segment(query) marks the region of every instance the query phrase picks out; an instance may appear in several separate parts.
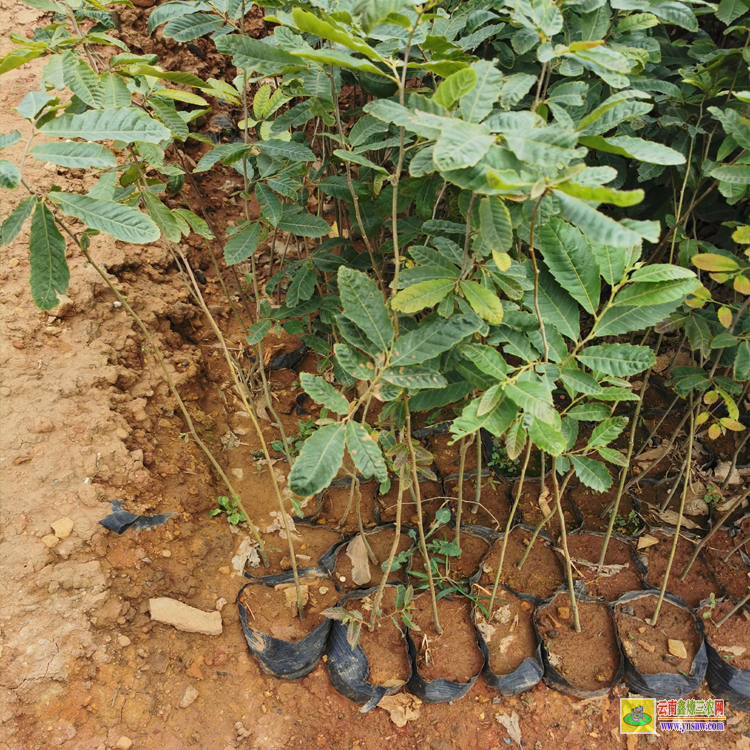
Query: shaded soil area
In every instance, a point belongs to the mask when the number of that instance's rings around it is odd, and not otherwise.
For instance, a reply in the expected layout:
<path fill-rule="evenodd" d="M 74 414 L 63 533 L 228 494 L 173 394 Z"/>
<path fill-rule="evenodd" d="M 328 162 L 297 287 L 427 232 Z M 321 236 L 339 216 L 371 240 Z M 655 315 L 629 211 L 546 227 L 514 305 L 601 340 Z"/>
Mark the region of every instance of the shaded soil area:
<path fill-rule="evenodd" d="M 750 568 L 742 558 L 741 550 L 737 550 L 736 546 L 741 540 L 741 534 L 732 537 L 723 529 L 718 531 L 713 535 L 702 549 L 702 553 L 706 559 L 718 582 L 726 590 L 727 594 L 741 599 L 747 594 L 750 583 Z M 725 561 L 725 557 L 732 551 L 730 558 Z"/>
<path fill-rule="evenodd" d="M 436 530 L 426 541 L 429 557 L 434 562 L 438 575 L 458 581 L 470 578 L 478 571 L 480 564 L 490 547 L 490 543 L 467 528 L 462 528 L 460 539 L 460 555 L 451 554 L 458 549 L 455 542 L 456 536 L 455 529 L 443 526 Z M 417 540 L 410 567 L 410 572 L 414 578 L 413 582 L 415 586 L 425 582 L 419 577 L 412 574 L 416 572 L 426 575 L 426 568 L 425 561 Z"/>
<path fill-rule="evenodd" d="M 555 511 L 545 526 L 545 530 L 550 534 L 555 537 L 560 533 L 560 527 L 559 516 L 556 509 L 552 479 L 548 476 L 545 480 L 544 486 L 546 492 L 541 488 L 538 480 L 525 481 L 521 494 L 518 509 L 524 523 L 536 527 L 549 513 Z M 570 501 L 569 492 L 566 490 L 561 499 L 561 503 L 567 531 L 572 531 L 580 526 L 580 519 Z M 514 499 L 518 487 L 513 487 L 513 494 Z"/>
<path fill-rule="evenodd" d="M 750 670 L 750 612 L 744 607 L 717 628 L 718 623 L 734 608 L 735 602 L 728 600 L 713 608 L 705 607 L 698 610 L 698 616 L 703 624 L 706 639 L 726 662 L 736 669 Z"/>
<path fill-rule="evenodd" d="M 606 493 L 598 493 L 582 484 L 570 490 L 570 498 L 575 502 L 583 517 L 583 526 L 586 530 L 595 531 L 606 531 L 610 517 L 610 513 L 606 511 L 617 495 L 617 481 Z M 633 535 L 639 531 L 643 524 L 636 511 L 636 504 L 632 496 L 628 493 L 624 493 L 620 500 L 615 521 L 615 531 L 624 535 Z"/>
<path fill-rule="evenodd" d="M 368 588 L 379 583 L 383 573 L 382 566 L 389 558 L 396 530 L 392 528 L 382 528 L 365 535 L 369 545 L 378 563 L 374 564 L 369 558 L 365 547 L 361 544 L 359 535 L 339 548 L 333 575 L 336 585 L 343 591 L 348 591 L 357 588 Z M 397 554 L 408 550 L 412 545 L 412 538 L 402 531 L 399 538 L 397 549 Z M 405 564 L 390 573 L 389 580 L 406 582 L 406 575 Z M 359 563 L 362 570 L 355 581 L 353 559 Z"/>
<path fill-rule="evenodd" d="M 537 611 L 536 619 L 540 635 L 545 645 L 550 663 L 573 687 L 582 690 L 597 691 L 612 684 L 618 671 L 621 657 L 615 634 L 614 620 L 606 604 L 584 601 L 577 601 L 581 631 L 575 632 L 570 595 L 561 593 L 547 605 Z"/>
<path fill-rule="evenodd" d="M 482 477 L 480 488 L 480 501 L 475 512 L 474 507 L 476 499 L 476 476 L 466 477 L 463 483 L 462 512 L 462 522 L 486 527 L 496 531 L 505 530 L 510 513 L 512 502 L 510 485 L 489 475 Z M 446 493 L 454 498 L 458 498 L 458 478 L 451 478 L 445 481 Z M 451 500 L 451 506 L 455 513 L 457 509 L 457 500 Z"/>
<path fill-rule="evenodd" d="M 665 600 L 662 604 L 656 626 L 648 624 L 655 610 L 658 597 L 653 594 L 644 596 L 616 606 L 615 616 L 618 632 L 624 651 L 639 671 L 645 674 L 657 674 L 663 672 L 677 674 L 681 672 L 689 674 L 693 660 L 700 647 L 701 639 L 695 628 L 695 618 L 692 613 Z M 684 656 L 673 653 L 680 651 L 679 646 L 670 649 L 670 641 L 680 642 L 684 648 Z"/>
<path fill-rule="evenodd" d="M 414 600 L 413 619 L 419 630 L 410 634 L 417 648 L 417 666 L 422 677 L 428 681 L 440 678 L 463 683 L 467 682 L 481 670 L 484 660 L 476 639 L 476 633 L 471 616 L 471 607 L 468 599 L 458 598 L 454 599 L 446 597 L 438 600 L 437 605 L 438 620 L 443 630 L 442 634 L 437 634 L 432 615 L 431 600 L 429 594 L 423 594 Z"/>

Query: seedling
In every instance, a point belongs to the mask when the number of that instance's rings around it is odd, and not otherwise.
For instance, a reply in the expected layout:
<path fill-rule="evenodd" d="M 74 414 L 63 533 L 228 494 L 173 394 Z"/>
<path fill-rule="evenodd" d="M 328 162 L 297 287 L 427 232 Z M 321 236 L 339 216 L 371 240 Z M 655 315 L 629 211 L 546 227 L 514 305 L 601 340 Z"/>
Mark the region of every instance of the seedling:
<path fill-rule="evenodd" d="M 227 519 L 229 523 L 235 526 L 246 520 L 239 507 L 236 499 L 231 500 L 226 496 L 218 496 L 217 501 L 218 507 L 209 512 L 209 517 L 214 517 L 226 512 Z"/>

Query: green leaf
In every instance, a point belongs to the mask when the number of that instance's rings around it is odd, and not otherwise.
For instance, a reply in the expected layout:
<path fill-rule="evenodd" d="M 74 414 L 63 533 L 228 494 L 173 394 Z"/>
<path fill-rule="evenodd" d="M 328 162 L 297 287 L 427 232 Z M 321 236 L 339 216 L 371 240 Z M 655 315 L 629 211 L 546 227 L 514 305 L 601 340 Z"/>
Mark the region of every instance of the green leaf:
<path fill-rule="evenodd" d="M 339 44 L 362 54 L 372 60 L 381 60 L 380 55 L 365 42 L 350 35 L 333 22 L 324 21 L 311 13 L 295 7 L 291 13 L 295 24 L 298 29 Z"/>
<path fill-rule="evenodd" d="M 736 20 L 747 12 L 749 6 L 746 0 L 721 0 L 715 15 L 721 21 L 728 26 L 732 24 Z"/>
<path fill-rule="evenodd" d="M 474 311 L 478 316 L 491 324 L 498 325 L 502 323 L 504 311 L 499 298 L 496 294 L 485 287 L 476 282 L 470 281 L 459 281 L 461 290 Z"/>
<path fill-rule="evenodd" d="M 355 57 L 347 53 L 341 51 L 328 49 L 327 48 L 318 50 L 305 48 L 293 53 L 300 58 L 312 61 L 321 66 L 331 65 L 356 70 L 376 76 L 382 81 L 389 81 L 391 77 L 388 77 L 376 66 L 372 63 Z"/>
<path fill-rule="evenodd" d="M 194 14 L 182 16 L 171 20 L 165 27 L 162 34 L 166 38 L 171 38 L 180 43 L 188 42 L 218 30 L 224 25 L 223 20 L 215 16 L 201 13 L 194 13 Z"/>
<path fill-rule="evenodd" d="M 413 0 L 358 0 L 354 5 L 351 12 L 356 16 L 361 18 L 362 25 L 364 29 L 368 34 L 377 25 L 384 22 L 390 14 L 399 11 L 405 6 L 411 6 L 415 4 Z"/>
<path fill-rule="evenodd" d="M 20 131 L 15 130 L 7 134 L 0 135 L 0 150 L 10 146 L 14 145 L 20 141 L 22 136 Z"/>
<path fill-rule="evenodd" d="M 338 343 L 334 345 L 334 353 L 344 371 L 354 377 L 360 380 L 371 380 L 375 373 L 375 367 L 372 361 L 355 350 L 344 344 Z"/>
<path fill-rule="evenodd" d="M 461 346 L 461 351 L 478 369 L 494 378 L 498 380 L 504 380 L 507 373 L 507 366 L 501 354 L 495 349 L 486 345 L 469 343 Z"/>
<path fill-rule="evenodd" d="M 393 298 L 391 304 L 394 310 L 407 314 L 412 314 L 437 304 L 455 288 L 455 279 L 438 278 L 417 283 L 397 293 Z M 443 269 L 439 269 L 439 273 L 443 274 Z"/>
<path fill-rule="evenodd" d="M 123 78 L 116 74 L 105 72 L 100 76 L 97 94 L 101 108 L 106 109 L 110 109 L 129 106 L 131 102 L 131 95 Z"/>
<path fill-rule="evenodd" d="M 338 269 L 337 278 L 342 305 L 346 316 L 362 330 L 367 337 L 377 348 L 378 352 L 385 352 L 393 340 L 393 328 L 381 294 L 376 285 L 366 274 L 343 266 Z M 403 364 L 411 364 L 414 362 L 403 362 Z M 393 360 L 390 364 L 398 364 Z"/>
<path fill-rule="evenodd" d="M 558 200 L 562 216 L 581 230 L 588 239 L 607 245 L 613 245 L 619 247 L 627 247 L 640 243 L 641 239 L 639 234 L 598 211 L 582 201 L 555 189 L 554 194 Z"/>
<path fill-rule="evenodd" d="M 35 145 L 31 150 L 30 154 L 40 161 L 46 161 L 60 166 L 74 168 L 108 167 L 117 166 L 117 161 L 113 153 L 100 144 L 90 143 L 78 143 L 77 142 L 53 142 Z"/>
<path fill-rule="evenodd" d="M 364 144 L 374 136 L 388 132 L 389 129 L 388 124 L 378 119 L 371 115 L 365 115 L 358 120 L 351 129 L 348 137 L 350 146 L 355 147 Z"/>
<path fill-rule="evenodd" d="M 102 93 L 99 88 L 99 78 L 86 63 L 74 56 L 72 52 L 66 51 L 63 55 L 63 69 L 65 85 L 88 106 L 95 108 L 99 107 Z"/>
<path fill-rule="evenodd" d="M 438 170 L 444 171 L 460 169 L 474 166 L 482 159 L 495 141 L 495 136 L 491 135 L 485 126 L 458 121 L 454 124 L 442 130 L 435 145 L 433 153 L 433 161 Z"/>
<path fill-rule="evenodd" d="M 459 438 L 477 432 L 480 428 L 484 428 L 493 435 L 500 436 L 505 432 L 515 419 L 518 411 L 514 403 L 509 398 L 504 398 L 489 412 L 479 415 L 478 410 L 481 399 L 473 399 L 463 410 L 461 416 L 454 420 L 451 427 L 451 431 L 454 437 Z"/>
<path fill-rule="evenodd" d="M 224 256 L 225 262 L 229 265 L 235 265 L 249 259 L 256 250 L 260 241 L 262 230 L 261 223 L 255 222 L 231 237 L 226 243 L 224 249 Z"/>
<path fill-rule="evenodd" d="M 308 261 L 295 275 L 287 291 L 286 298 L 286 302 L 287 306 L 294 308 L 301 302 L 309 300 L 313 294 L 318 276 L 314 264 Z"/>
<path fill-rule="evenodd" d="M 505 389 L 506 395 L 523 410 L 546 424 L 553 424 L 558 417 L 553 405 L 551 392 L 541 384 L 527 381 L 519 381 L 507 385 Z"/>
<path fill-rule="evenodd" d="M 605 492 L 612 484 L 612 478 L 604 464 L 597 460 L 580 456 L 571 455 L 570 459 L 574 467 L 576 475 L 581 482 L 588 487 L 598 492 Z"/>
<path fill-rule="evenodd" d="M 362 155 L 340 149 L 334 149 L 333 154 L 344 161 L 354 163 L 366 167 L 383 174 L 388 174 L 387 170 L 371 161 Z"/>
<path fill-rule="evenodd" d="M 677 165 L 685 163 L 685 157 L 680 153 L 664 145 L 639 138 L 628 136 L 615 136 L 606 138 L 599 136 L 583 136 L 578 139 L 580 144 L 589 148 L 630 158 L 647 163 L 663 165 Z"/>
<path fill-rule="evenodd" d="M 62 192 L 53 192 L 48 197 L 56 203 L 65 214 L 79 219 L 88 227 L 105 232 L 116 239 L 136 244 L 143 244 L 157 241 L 160 236 L 159 228 L 150 218 L 133 207 L 80 195 Z"/>
<path fill-rule="evenodd" d="M 479 205 L 480 235 L 485 243 L 494 251 L 506 252 L 511 248 L 513 240 L 513 228 L 509 211 L 504 201 L 496 196 L 489 196 L 481 200 Z"/>
<path fill-rule="evenodd" d="M 44 54 L 44 49 L 17 49 L 12 51 L 0 59 L 0 75 L 8 72 L 19 67 L 32 60 Z"/>
<path fill-rule="evenodd" d="M 261 342 L 271 329 L 273 324 L 271 320 L 267 319 L 263 319 L 249 326 L 247 330 L 246 340 L 249 345 L 254 346 Z"/>
<path fill-rule="evenodd" d="M 716 179 L 734 185 L 750 185 L 750 166 L 742 165 L 724 165 L 716 168 L 711 171 L 711 176 Z"/>
<path fill-rule="evenodd" d="M 264 141 L 259 141 L 254 144 L 257 149 L 273 158 L 281 158 L 295 162 L 307 162 L 314 161 L 316 157 L 312 151 L 305 145 L 292 141 L 286 142 L 279 139 L 271 139 Z"/>
<path fill-rule="evenodd" d="M 607 344 L 590 346 L 577 355 L 577 359 L 583 364 L 593 370 L 617 377 L 628 377 L 648 369 L 654 365 L 656 361 L 652 350 L 647 347 L 627 344 Z"/>
<path fill-rule="evenodd" d="M 319 238 L 328 235 L 332 229 L 325 220 L 311 214 L 304 213 L 296 214 L 284 213 L 277 224 L 280 230 L 289 232 L 297 236 L 312 238 Z"/>
<path fill-rule="evenodd" d="M 7 160 L 0 160 L 0 188 L 11 190 L 17 188 L 20 183 L 21 175 L 15 164 Z"/>
<path fill-rule="evenodd" d="M 316 431 L 306 440 L 296 461 L 289 475 L 289 487 L 294 494 L 302 497 L 306 497 L 314 495 L 326 488 L 336 475 L 343 461 L 345 444 L 345 424 L 335 424 L 322 427 Z"/>
<path fill-rule="evenodd" d="M 567 444 L 567 439 L 562 435 L 558 416 L 558 421 L 554 426 L 535 419 L 533 420 L 528 429 L 529 438 L 535 446 L 552 456 L 560 456 L 566 450 Z"/>
<path fill-rule="evenodd" d="M 307 394 L 314 400 L 335 413 L 343 415 L 349 412 L 349 403 L 345 396 L 323 378 L 303 371 L 300 375 L 300 384 Z"/>
<path fill-rule="evenodd" d="M 736 143 L 745 149 L 750 149 L 750 125 L 745 118 L 741 117 L 739 113 L 729 108 L 723 110 L 717 107 L 709 107 L 708 111 L 720 121 L 727 135 L 732 137 Z"/>
<path fill-rule="evenodd" d="M 396 366 L 420 364 L 441 354 L 460 342 L 465 338 L 478 330 L 480 322 L 476 317 L 465 315 L 456 315 L 446 320 L 436 320 L 426 323 L 399 338 L 394 346 L 390 362 L 391 366 Z"/>
<path fill-rule="evenodd" d="M 602 447 L 597 449 L 597 452 L 601 458 L 610 463 L 612 463 L 618 466 L 625 467 L 629 465 L 627 457 L 622 454 L 617 450 L 610 448 Z"/>
<path fill-rule="evenodd" d="M 567 414 L 572 418 L 582 421 L 600 421 L 609 417 L 611 409 L 603 404 L 591 403 L 578 405 L 570 409 Z"/>
<path fill-rule="evenodd" d="M 579 156 L 582 151 L 576 149 L 577 135 L 557 125 L 552 125 L 539 128 L 530 127 L 526 120 L 511 121 L 511 126 L 503 127 L 501 131 L 506 139 L 508 147 L 520 160 L 533 164 L 548 166 L 557 166 L 564 165 Z"/>
<path fill-rule="evenodd" d="M 277 46 L 243 35 L 228 35 L 215 38 L 216 49 L 223 54 L 232 55 L 232 61 L 235 66 L 249 70 L 253 70 L 261 66 L 265 67 L 272 66 L 282 70 L 286 66 L 299 66 L 300 62 L 298 58 Z"/>
<path fill-rule="evenodd" d="M 587 448 L 591 448 L 605 446 L 617 438 L 629 424 L 629 419 L 626 417 L 611 417 L 595 427 L 587 444 Z"/>
<path fill-rule="evenodd" d="M 581 232 L 566 222 L 553 218 L 539 232 L 540 251 L 551 274 L 562 287 L 590 313 L 595 313 L 599 306 L 600 288 L 599 269 L 594 255 L 588 242 Z"/>
<path fill-rule="evenodd" d="M 470 67 L 458 71 L 448 77 L 439 84 L 435 93 L 432 97 L 433 101 L 449 110 L 452 108 L 457 101 L 474 89 L 477 83 L 477 71 Z"/>
<path fill-rule="evenodd" d="M 89 141 L 118 140 L 128 143 L 139 141 L 150 143 L 157 143 L 169 139 L 170 133 L 162 124 L 151 118 L 143 111 L 133 108 L 117 108 L 106 110 L 91 110 L 75 115 L 64 114 L 42 125 L 40 131 L 45 135 L 66 138 L 81 138 Z"/>
<path fill-rule="evenodd" d="M 596 337 L 619 335 L 633 331 L 644 330 L 668 318 L 681 304 L 681 299 L 677 299 L 670 302 L 658 305 L 635 307 L 622 306 L 609 308 L 597 322 L 594 333 Z"/>
<path fill-rule="evenodd" d="M 213 239 L 213 234 L 205 221 L 189 210 L 179 208 L 173 210 L 173 214 L 177 215 L 186 221 L 192 231 L 196 234 L 206 239 Z"/>
<path fill-rule="evenodd" d="M 737 350 L 734 366 L 734 378 L 739 382 L 744 382 L 750 379 L 750 341 L 742 341 Z"/>
<path fill-rule="evenodd" d="M 591 395 L 598 394 L 602 389 L 598 382 L 589 374 L 573 368 L 568 368 L 561 371 L 561 378 L 564 384 L 572 390 L 576 392 Z"/>
<path fill-rule="evenodd" d="M 476 74 L 476 85 L 461 97 L 460 104 L 461 115 L 465 121 L 475 123 L 481 122 L 492 111 L 494 104 L 498 99 L 503 83 L 503 75 L 492 62 L 481 60 L 472 64 L 472 68 Z"/>
<path fill-rule="evenodd" d="M 385 482 L 388 478 L 386 465 L 380 447 L 363 425 L 350 419 L 346 427 L 346 446 L 360 474 L 365 478 L 374 477 L 380 483 Z"/>
<path fill-rule="evenodd" d="M 402 388 L 406 388 L 411 390 L 444 388 L 447 384 L 445 378 L 437 371 L 416 365 L 418 366 L 401 366 L 388 368 L 382 372 L 382 377 L 385 381 Z"/>
<path fill-rule="evenodd" d="M 30 196 L 19 203 L 16 207 L 5 219 L 0 227 L 0 245 L 10 243 L 17 235 L 25 222 L 31 214 L 37 202 L 36 196 Z"/>
<path fill-rule="evenodd" d="M 43 202 L 39 202 L 36 207 L 32 220 L 29 243 L 30 263 L 30 286 L 33 299 L 37 307 L 43 310 L 50 310 L 58 304 L 57 294 L 66 294 L 70 275 L 65 255 L 66 242 L 55 223 L 53 215 Z"/>
<path fill-rule="evenodd" d="M 143 194 L 144 203 L 150 217 L 158 227 L 166 239 L 174 243 L 179 243 L 182 237 L 179 221 L 173 215 L 169 208 L 158 198 L 148 191 Z"/>
<path fill-rule="evenodd" d="M 177 112 L 175 106 L 172 102 L 166 102 L 155 98 L 151 98 L 149 103 L 158 119 L 168 128 L 168 132 L 177 140 L 185 141 L 188 137 L 189 133 L 188 125 L 184 121 Z"/>
<path fill-rule="evenodd" d="M 606 203 L 623 207 L 632 206 L 642 202 L 645 194 L 643 190 L 636 190 L 622 191 L 613 189 L 603 186 L 583 186 L 573 182 L 558 183 L 557 188 L 567 194 L 585 201 L 590 201 L 598 203 Z"/>
<path fill-rule="evenodd" d="M 602 388 L 601 392 L 592 396 L 597 400 L 610 402 L 629 401 L 636 401 L 640 400 L 639 395 L 634 393 L 627 388 L 613 387 L 609 387 L 607 388 Z"/>
<path fill-rule="evenodd" d="M 620 283 L 624 276 L 627 263 L 628 255 L 621 247 L 616 247 L 591 241 L 590 244 L 591 249 L 594 255 L 601 274 L 605 281 L 611 286 Z"/>
<path fill-rule="evenodd" d="M 577 341 L 580 333 L 580 311 L 574 299 L 564 290 L 559 285 L 544 266 L 540 266 L 539 274 L 538 302 L 543 321 L 555 327 L 564 336 L 573 341 Z M 534 312 L 533 293 L 528 291 L 524 296 L 524 304 L 527 309 Z"/>
<path fill-rule="evenodd" d="M 686 279 L 676 279 L 653 283 L 638 282 L 629 284 L 617 294 L 613 302 L 613 306 L 637 306 L 658 305 L 677 300 L 682 300 L 697 287 L 701 286 L 699 281 L 694 277 Z"/>

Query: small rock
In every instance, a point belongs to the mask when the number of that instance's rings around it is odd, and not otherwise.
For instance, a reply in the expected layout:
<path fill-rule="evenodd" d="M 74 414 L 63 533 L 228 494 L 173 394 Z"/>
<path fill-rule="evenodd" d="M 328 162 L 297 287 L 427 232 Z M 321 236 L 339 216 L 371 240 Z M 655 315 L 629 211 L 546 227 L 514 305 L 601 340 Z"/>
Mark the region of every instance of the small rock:
<path fill-rule="evenodd" d="M 51 524 L 55 536 L 60 539 L 68 538 L 72 532 L 74 527 L 74 523 L 72 519 L 68 517 L 65 517 Z"/>
<path fill-rule="evenodd" d="M 129 737 L 125 736 L 121 736 L 118 740 L 115 746 L 118 750 L 130 750 L 133 745 L 133 741 Z"/>
<path fill-rule="evenodd" d="M 220 598 L 216 601 L 215 606 L 216 611 L 221 612 L 224 606 L 228 603 L 226 599 L 222 597 L 223 598 Z"/>
<path fill-rule="evenodd" d="M 58 298 L 58 305 L 52 309 L 48 311 L 49 315 L 57 318 L 61 318 L 71 311 L 75 303 L 66 295 L 60 295 Z"/>
<path fill-rule="evenodd" d="M 203 662 L 203 659 L 199 657 L 199 658 L 192 663 L 190 667 L 186 670 L 186 674 L 191 677 L 197 680 L 203 680 L 204 678 L 200 666 Z"/>
<path fill-rule="evenodd" d="M 547 631 L 547 634 L 550 639 L 554 639 L 558 637 L 559 637 L 559 631 L 555 629 L 554 629 Z"/>
<path fill-rule="evenodd" d="M 231 569 L 227 566 L 223 566 L 218 569 L 219 573 L 223 575 L 228 575 L 231 573 Z"/>
<path fill-rule="evenodd" d="M 124 648 L 130 645 L 131 641 L 129 637 L 122 635 L 120 636 L 119 636 L 117 640 L 119 645 Z"/>
<path fill-rule="evenodd" d="M 687 659 L 687 654 L 685 646 L 683 642 L 679 640 L 668 639 L 668 647 L 671 654 L 681 659 Z"/>
<path fill-rule="evenodd" d="M 642 640 L 638 640 L 638 644 L 644 649 L 650 653 L 654 653 L 655 649 L 655 646 L 646 642 Z"/>
<path fill-rule="evenodd" d="M 560 606 L 562 607 L 558 607 L 557 611 L 558 615 L 561 619 L 569 619 L 570 615 L 570 610 L 568 607 L 564 607 Z"/>
<path fill-rule="evenodd" d="M 635 615 L 635 611 L 633 607 L 626 605 L 625 605 L 620 608 L 623 613 L 634 617 Z"/>
<path fill-rule="evenodd" d="M 186 689 L 182 699 L 179 704 L 179 707 L 185 709 L 192 705 L 199 696 L 199 692 L 192 686 L 188 686 Z"/>
<path fill-rule="evenodd" d="M 53 431 L 54 427 L 53 423 L 48 419 L 40 417 L 34 423 L 31 429 L 32 432 L 40 434 L 43 433 L 49 433 Z"/>
<path fill-rule="evenodd" d="M 670 654 L 666 654 L 663 656 L 663 660 L 673 665 L 676 665 L 680 663 L 680 659 Z"/>
<path fill-rule="evenodd" d="M 42 537 L 42 541 L 46 547 L 50 548 L 54 548 L 60 541 L 58 537 L 52 534 Z"/>
<path fill-rule="evenodd" d="M 635 648 L 631 641 L 623 641 L 623 649 L 628 657 L 632 659 L 635 655 Z"/>
<path fill-rule="evenodd" d="M 170 558 L 172 553 L 168 550 L 164 550 L 161 552 L 161 556 L 165 558 Z"/>
<path fill-rule="evenodd" d="M 14 340 L 11 342 L 13 347 L 19 350 L 21 350 L 25 349 L 25 345 L 23 341 L 19 340 Z"/>
<path fill-rule="evenodd" d="M 169 624 L 181 631 L 201 633 L 208 635 L 220 635 L 222 631 L 222 621 L 220 612 L 206 612 L 167 597 L 149 599 L 150 614 L 153 621 Z"/>

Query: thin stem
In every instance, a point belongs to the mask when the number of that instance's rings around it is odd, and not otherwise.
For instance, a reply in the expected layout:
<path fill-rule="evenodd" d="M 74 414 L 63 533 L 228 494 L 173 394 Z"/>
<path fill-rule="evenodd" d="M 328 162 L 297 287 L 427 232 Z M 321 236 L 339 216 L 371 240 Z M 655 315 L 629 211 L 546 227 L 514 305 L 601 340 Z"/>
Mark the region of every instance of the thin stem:
<path fill-rule="evenodd" d="M 458 490 L 457 501 L 455 537 L 455 543 L 460 549 L 460 538 L 463 502 L 463 488 L 465 469 L 465 464 L 466 452 L 471 442 L 464 436 L 460 441 L 459 458 Z"/>
<path fill-rule="evenodd" d="M 537 201 L 533 211 L 530 226 L 530 233 L 529 250 L 533 266 L 534 276 L 533 302 L 541 333 L 544 351 L 544 361 L 547 362 L 549 355 L 549 346 L 547 341 L 545 328 L 539 305 L 538 297 L 539 287 L 539 272 L 534 249 L 534 232 L 537 213 L 543 196 L 542 194 Z"/>
<path fill-rule="evenodd" d="M 553 455 L 551 469 L 555 503 L 561 527 L 561 541 L 566 567 L 566 572 L 572 609 L 574 618 L 574 628 L 577 633 L 581 633 L 581 628 L 572 571 L 572 564 L 567 544 L 567 534 L 564 515 L 561 502 L 561 494 L 557 476 L 556 459 Z M 572 474 L 573 469 L 569 469 L 568 475 Z"/>
<path fill-rule="evenodd" d="M 676 552 L 685 503 L 689 482 L 685 481 L 682 493 L 676 527 L 674 533 L 674 539 L 668 561 L 655 611 L 651 619 L 646 621 L 652 626 L 656 625 L 661 607 L 667 587 L 669 577 Z M 689 414 L 690 416 L 690 427 L 688 439 L 687 456 L 688 472 L 692 458 L 692 452 L 695 429 L 695 411 L 693 407 L 693 398 L 691 393 Z"/>
<path fill-rule="evenodd" d="M 726 489 L 737 464 L 738 456 L 747 442 L 750 435 L 750 430 L 746 430 L 745 434 L 732 456 L 729 469 L 726 477 L 721 486 L 722 491 Z"/>
<path fill-rule="evenodd" d="M 498 568 L 496 573 L 489 605 L 490 621 L 492 618 L 492 612 L 506 552 L 508 538 L 519 503 L 523 487 L 524 480 L 530 459 L 532 444 L 528 439 L 524 461 L 518 484 L 518 488 L 505 529 Z"/>
<path fill-rule="evenodd" d="M 481 433 L 478 431 L 476 440 L 477 448 L 477 462 L 475 488 L 475 500 L 470 509 L 471 514 L 477 514 L 481 500 L 482 476 L 482 448 Z"/>
<path fill-rule="evenodd" d="M 717 623 L 716 622 L 716 627 L 719 628 L 742 607 L 750 600 L 750 592 L 739 602 Z"/>

